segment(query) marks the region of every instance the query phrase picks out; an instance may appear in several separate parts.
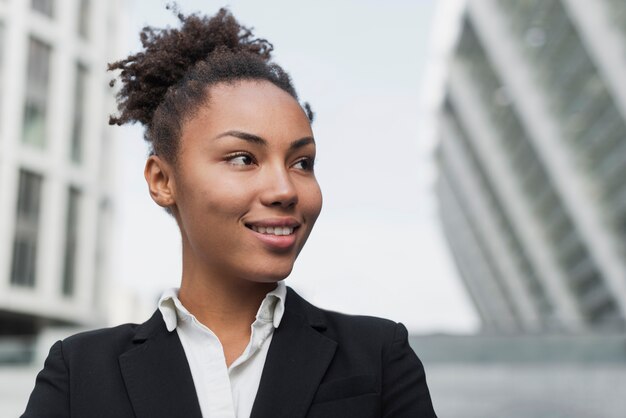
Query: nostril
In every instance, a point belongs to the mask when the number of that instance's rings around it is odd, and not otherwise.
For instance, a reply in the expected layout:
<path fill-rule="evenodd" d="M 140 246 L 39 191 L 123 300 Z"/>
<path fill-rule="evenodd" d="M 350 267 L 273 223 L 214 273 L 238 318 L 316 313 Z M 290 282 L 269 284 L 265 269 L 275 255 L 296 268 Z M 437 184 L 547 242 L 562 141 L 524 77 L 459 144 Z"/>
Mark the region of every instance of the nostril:
<path fill-rule="evenodd" d="M 279 201 L 275 201 L 271 204 L 272 206 L 283 207 L 291 207 L 295 205 L 297 201 L 298 200 L 292 199 L 291 200 Z"/>

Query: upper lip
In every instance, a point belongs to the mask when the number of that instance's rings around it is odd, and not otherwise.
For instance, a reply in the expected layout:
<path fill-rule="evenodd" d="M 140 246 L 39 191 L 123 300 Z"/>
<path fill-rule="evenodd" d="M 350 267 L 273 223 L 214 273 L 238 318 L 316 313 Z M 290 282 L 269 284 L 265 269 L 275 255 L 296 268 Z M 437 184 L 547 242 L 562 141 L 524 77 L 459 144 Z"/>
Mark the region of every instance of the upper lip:
<path fill-rule="evenodd" d="M 268 218 L 266 219 L 262 219 L 253 221 L 249 221 L 245 222 L 245 226 L 266 227 L 284 227 L 297 228 L 302 224 L 294 218 Z"/>

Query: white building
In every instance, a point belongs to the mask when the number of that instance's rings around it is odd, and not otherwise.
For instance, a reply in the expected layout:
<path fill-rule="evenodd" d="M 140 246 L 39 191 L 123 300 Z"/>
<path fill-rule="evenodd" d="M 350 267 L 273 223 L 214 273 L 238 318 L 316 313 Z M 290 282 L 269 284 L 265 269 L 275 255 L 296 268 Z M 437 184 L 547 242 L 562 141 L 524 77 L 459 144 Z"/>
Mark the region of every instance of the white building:
<path fill-rule="evenodd" d="M 45 325 L 67 325 L 88 326 L 104 323 L 106 293 L 103 283 L 107 274 L 107 246 L 112 208 L 111 195 L 111 172 L 112 140 L 107 116 L 113 109 L 113 100 L 108 83 L 111 77 L 105 70 L 109 58 L 115 55 L 118 19 L 125 7 L 120 1 L 70 0 L 0 0 L 0 334 L 35 334 Z"/>
<path fill-rule="evenodd" d="M 450 60 L 440 109 L 438 158 L 440 167 L 438 190 L 444 229 L 465 284 L 483 320 L 485 330 L 504 331 L 580 330 L 623 326 L 626 319 L 626 144 L 626 2 L 611 0 L 468 0 L 459 22 L 461 30 Z"/>

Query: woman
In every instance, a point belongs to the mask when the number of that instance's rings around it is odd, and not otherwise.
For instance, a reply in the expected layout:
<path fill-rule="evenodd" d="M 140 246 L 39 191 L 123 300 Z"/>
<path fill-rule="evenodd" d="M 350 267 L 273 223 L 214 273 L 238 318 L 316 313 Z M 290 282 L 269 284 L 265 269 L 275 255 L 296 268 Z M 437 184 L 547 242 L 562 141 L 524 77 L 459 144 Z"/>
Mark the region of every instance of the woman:
<path fill-rule="evenodd" d="M 122 87 L 118 95 L 119 115 L 111 118 L 111 123 L 141 122 L 146 128 L 145 138 L 153 147 L 145 167 L 145 176 L 152 199 L 176 219 L 182 236 L 183 265 L 181 287 L 164 293 L 153 316 L 147 322 L 79 334 L 56 343 L 51 349 L 23 417 L 349 417 L 435 417 L 421 363 L 408 344 L 405 326 L 377 318 L 344 315 L 315 308 L 283 283 L 307 239 L 322 207 L 321 193 L 314 174 L 315 142 L 311 128 L 312 113 L 308 105 L 300 106 L 289 76 L 270 60 L 272 47 L 266 40 L 257 39 L 224 8 L 211 18 L 179 15 L 181 29 L 144 29 L 141 34 L 144 51 L 110 65 L 111 70 L 120 70 Z"/>

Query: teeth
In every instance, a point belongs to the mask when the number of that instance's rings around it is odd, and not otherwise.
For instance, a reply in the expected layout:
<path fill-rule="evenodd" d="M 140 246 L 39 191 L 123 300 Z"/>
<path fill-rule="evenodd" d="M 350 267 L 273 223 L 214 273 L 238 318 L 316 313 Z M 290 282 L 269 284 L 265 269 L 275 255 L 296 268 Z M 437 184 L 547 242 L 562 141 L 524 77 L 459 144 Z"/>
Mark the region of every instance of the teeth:
<path fill-rule="evenodd" d="M 262 227 L 252 226 L 250 228 L 256 232 L 264 234 L 281 236 L 286 235 L 292 235 L 294 228 L 290 227 Z"/>

